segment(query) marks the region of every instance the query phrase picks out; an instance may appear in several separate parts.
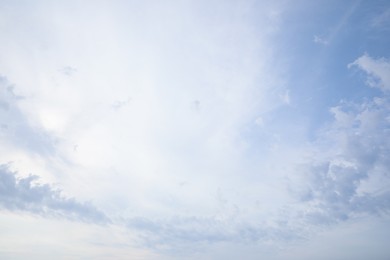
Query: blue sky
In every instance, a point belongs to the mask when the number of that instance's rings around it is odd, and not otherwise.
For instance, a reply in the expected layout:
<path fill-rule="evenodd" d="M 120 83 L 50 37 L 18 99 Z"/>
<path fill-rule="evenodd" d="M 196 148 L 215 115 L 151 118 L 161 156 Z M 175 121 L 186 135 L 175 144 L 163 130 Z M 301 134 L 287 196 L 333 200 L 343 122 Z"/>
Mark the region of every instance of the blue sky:
<path fill-rule="evenodd" d="M 388 259 L 390 254 L 388 246 L 390 222 L 390 98 L 390 5 L 388 1 L 190 1 L 16 1 L 0 1 L 0 177 L 0 258 L 11 259 L 150 259 Z"/>

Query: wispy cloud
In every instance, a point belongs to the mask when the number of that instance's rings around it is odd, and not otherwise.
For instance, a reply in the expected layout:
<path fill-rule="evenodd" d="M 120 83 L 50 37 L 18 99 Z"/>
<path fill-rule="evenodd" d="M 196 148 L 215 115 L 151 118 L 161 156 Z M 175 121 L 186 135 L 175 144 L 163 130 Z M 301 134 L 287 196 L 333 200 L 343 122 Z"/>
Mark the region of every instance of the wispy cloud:
<path fill-rule="evenodd" d="M 329 43 L 329 41 L 322 37 L 315 35 L 313 40 L 316 44 L 317 43 L 324 45 L 328 45 Z"/>
<path fill-rule="evenodd" d="M 377 29 L 381 30 L 386 31 L 390 30 L 390 8 L 386 8 L 383 12 L 379 14 L 372 18 L 371 23 L 372 26 Z"/>
<path fill-rule="evenodd" d="M 31 123 L 24 113 L 19 109 L 18 103 L 24 99 L 23 97 L 15 94 L 14 91 L 15 87 L 10 83 L 8 81 L 6 77 L 0 76 L 0 122 L 1 126 L 0 133 L 0 138 L 3 140 L 4 144 L 11 144 L 19 148 L 28 150 L 32 153 L 51 155 L 54 152 L 55 140 L 48 132 L 41 128 L 32 126 Z"/>
<path fill-rule="evenodd" d="M 319 44 L 326 46 L 327 45 L 331 44 L 334 40 L 342 31 L 346 26 L 348 26 L 349 19 L 353 16 L 355 12 L 358 8 L 361 3 L 361 1 L 360 0 L 356 0 L 349 4 L 348 7 L 340 18 L 338 19 L 336 24 L 330 28 L 330 29 L 329 33 L 321 34 L 320 35 L 316 34 L 313 37 L 313 42 Z"/>

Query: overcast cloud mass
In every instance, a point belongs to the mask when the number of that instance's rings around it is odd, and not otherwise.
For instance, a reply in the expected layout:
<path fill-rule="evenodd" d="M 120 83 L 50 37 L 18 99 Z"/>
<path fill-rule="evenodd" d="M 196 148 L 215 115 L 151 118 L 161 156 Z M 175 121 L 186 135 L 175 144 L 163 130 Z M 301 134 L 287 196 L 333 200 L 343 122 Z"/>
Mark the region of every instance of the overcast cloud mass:
<path fill-rule="evenodd" d="M 288 1 L 56 1 L 0 1 L 0 259 L 299 259 L 389 259 L 390 221 L 390 15 L 390 3 L 384 0 L 362 1 Z"/>

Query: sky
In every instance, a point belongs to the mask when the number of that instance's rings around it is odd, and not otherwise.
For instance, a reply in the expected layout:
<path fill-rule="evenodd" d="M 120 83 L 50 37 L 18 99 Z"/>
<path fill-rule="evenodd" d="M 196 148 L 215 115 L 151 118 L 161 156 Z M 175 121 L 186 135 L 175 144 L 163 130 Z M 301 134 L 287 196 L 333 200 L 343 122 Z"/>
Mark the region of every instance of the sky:
<path fill-rule="evenodd" d="M 385 0 L 329 0 L 197 1 L 191 0 L 103 1 L 20 1 L 0 0 L 0 259 L 260 259 L 281 260 L 370 259 L 385 260 L 390 258 L 390 188 L 390 3 Z"/>

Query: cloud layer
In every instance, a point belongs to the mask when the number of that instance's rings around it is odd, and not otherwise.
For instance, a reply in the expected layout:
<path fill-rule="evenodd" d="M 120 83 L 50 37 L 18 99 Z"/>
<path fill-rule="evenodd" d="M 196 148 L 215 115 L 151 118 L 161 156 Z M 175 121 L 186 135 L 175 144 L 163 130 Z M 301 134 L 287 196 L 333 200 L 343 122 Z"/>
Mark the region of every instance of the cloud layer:
<path fill-rule="evenodd" d="M 29 255 L 38 245 L 41 250 L 34 258 L 53 258 L 48 249 L 52 243 L 79 258 L 100 258 L 193 259 L 256 259 L 259 255 L 267 259 L 375 258 L 388 255 L 381 229 L 388 227 L 390 203 L 390 129 L 390 64 L 388 54 L 389 41 L 382 33 L 388 29 L 388 4 L 380 0 L 372 2 L 356 1 L 252 1 L 191 1 L 139 2 L 113 1 L 49 3 L 45 1 L 23 4 L 12 2 L 0 2 L 0 177 L 0 229 L 10 227 L 0 239 L 0 256 L 18 255 L 18 248 L 26 248 L 18 257 Z M 305 244 L 308 252 L 322 252 L 326 245 L 352 245 L 356 239 L 349 229 L 356 229 L 363 239 L 359 243 L 377 244 L 379 249 L 364 253 L 353 249 L 348 257 L 343 253 L 305 255 Z M 15 237 L 22 237 L 27 247 L 21 245 Z M 46 230 L 44 234 L 35 235 L 38 229 Z"/>

